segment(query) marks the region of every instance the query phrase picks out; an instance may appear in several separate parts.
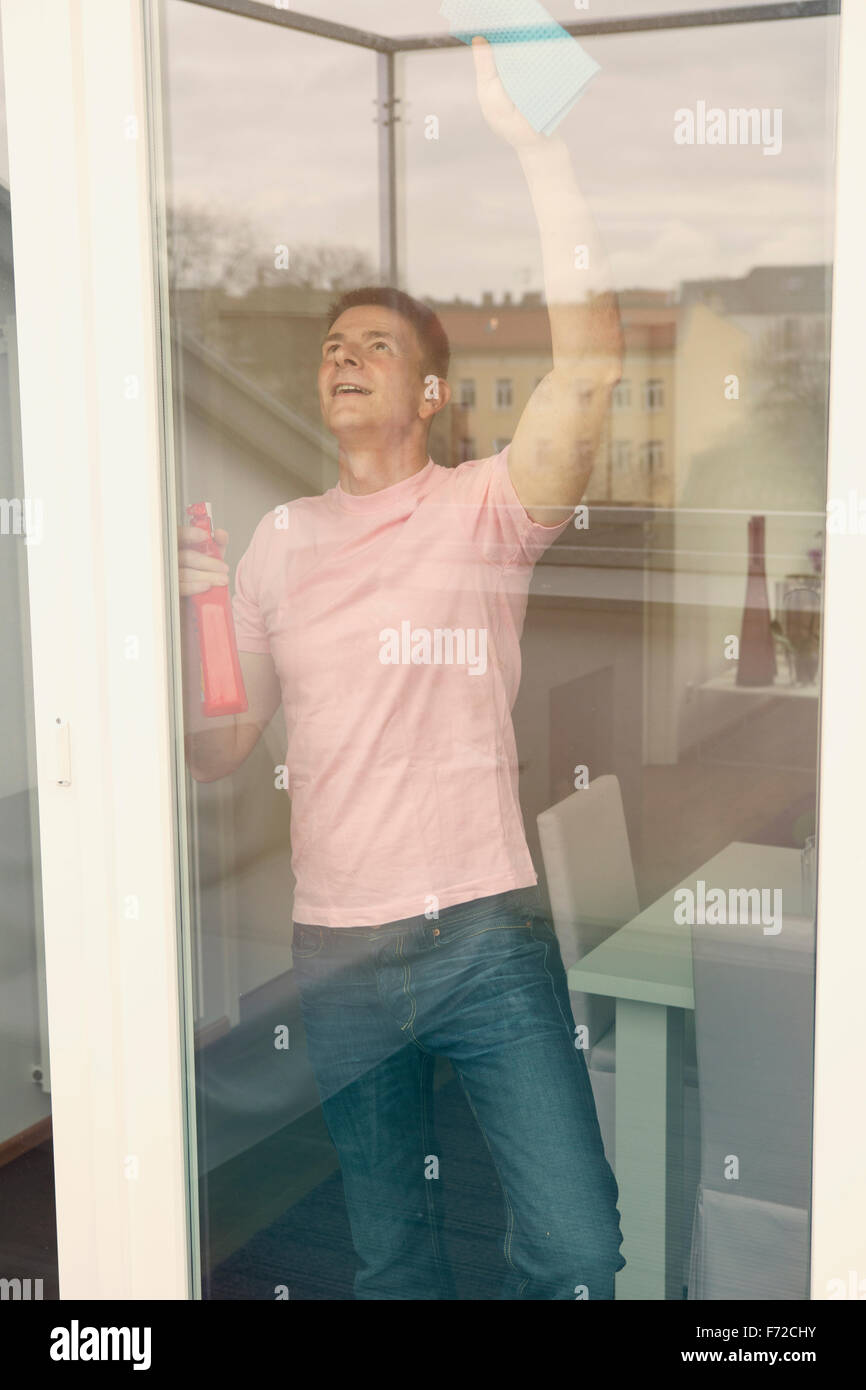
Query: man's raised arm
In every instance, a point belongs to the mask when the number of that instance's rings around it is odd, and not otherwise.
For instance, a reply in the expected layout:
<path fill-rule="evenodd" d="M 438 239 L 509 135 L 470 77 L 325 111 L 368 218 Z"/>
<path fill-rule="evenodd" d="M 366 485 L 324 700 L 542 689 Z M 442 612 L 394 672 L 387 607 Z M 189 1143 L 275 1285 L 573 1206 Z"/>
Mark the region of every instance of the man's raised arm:
<path fill-rule="evenodd" d="M 567 147 L 561 139 L 536 132 L 506 95 L 499 78 L 490 45 L 479 37 L 472 42 L 479 101 L 488 126 L 515 149 L 526 177 L 539 228 L 552 342 L 553 368 L 534 391 L 521 416 L 509 449 L 509 471 L 517 496 L 532 519 L 548 526 L 563 521 L 583 496 L 593 466 L 612 390 L 622 373 L 623 339 L 617 300 L 604 253 L 588 208 L 578 188 Z"/>

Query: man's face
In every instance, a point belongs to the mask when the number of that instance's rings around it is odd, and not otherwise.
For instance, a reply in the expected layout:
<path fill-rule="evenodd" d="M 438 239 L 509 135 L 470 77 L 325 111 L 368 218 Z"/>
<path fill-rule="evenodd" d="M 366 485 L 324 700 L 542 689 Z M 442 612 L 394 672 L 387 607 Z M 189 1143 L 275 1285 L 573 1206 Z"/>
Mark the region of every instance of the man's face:
<path fill-rule="evenodd" d="M 350 307 L 335 321 L 324 340 L 318 378 L 320 404 L 325 425 L 336 436 L 359 442 L 373 442 L 383 437 L 403 437 L 416 421 L 428 422 L 436 402 L 426 400 L 421 348 L 412 324 L 396 311 L 374 305 Z"/>

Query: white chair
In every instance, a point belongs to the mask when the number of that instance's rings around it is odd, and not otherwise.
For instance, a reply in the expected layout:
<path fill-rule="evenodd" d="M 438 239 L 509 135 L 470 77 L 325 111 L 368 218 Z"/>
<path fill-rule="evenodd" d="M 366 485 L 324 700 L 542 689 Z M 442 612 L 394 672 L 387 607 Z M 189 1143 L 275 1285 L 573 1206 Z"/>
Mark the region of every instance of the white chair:
<path fill-rule="evenodd" d="M 566 970 L 639 913 L 640 909 L 619 782 L 615 775 L 605 774 L 538 815 L 537 821 L 552 916 Z M 614 998 L 570 991 L 576 1024 L 587 1024 L 588 1036 L 587 1062 L 606 1155 L 615 1173 L 615 1127 L 616 1007 Z M 689 1214 L 693 1211 L 699 1171 L 699 1119 L 693 1014 L 689 1010 L 684 1019 L 684 1143 L 683 1212 Z M 690 1254 L 690 1221 L 683 1219 L 682 1282 L 687 1283 Z"/>
<path fill-rule="evenodd" d="M 809 1232 L 815 932 L 812 918 L 785 916 L 778 935 L 764 935 L 761 924 L 692 926 L 696 1033 L 701 1115 L 701 1175 L 695 1210 L 688 1298 L 696 1300 L 806 1300 L 809 1296 Z"/>

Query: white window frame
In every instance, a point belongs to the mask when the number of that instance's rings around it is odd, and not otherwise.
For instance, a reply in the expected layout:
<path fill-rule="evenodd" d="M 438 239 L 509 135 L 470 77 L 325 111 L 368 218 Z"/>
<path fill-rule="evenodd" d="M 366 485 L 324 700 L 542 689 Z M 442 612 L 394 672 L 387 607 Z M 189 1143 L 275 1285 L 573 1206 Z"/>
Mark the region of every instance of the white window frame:
<path fill-rule="evenodd" d="M 153 208 L 161 206 L 159 76 L 148 64 L 144 27 L 157 28 L 154 0 L 1 0 L 6 78 L 24 475 L 28 494 L 45 500 L 44 541 L 27 548 L 50 1047 L 60 1290 L 62 1299 L 180 1299 L 199 1296 L 194 1120 L 186 1090 L 194 1059 L 180 980 L 189 981 L 185 781 L 179 774 L 174 710 L 179 663 L 173 547 L 171 431 L 166 429 L 161 356 L 165 275 L 164 236 L 154 239 Z M 866 588 L 865 538 L 828 533 L 822 678 L 811 1297 L 828 1299 L 834 1280 L 866 1279 L 866 1117 L 851 1097 L 866 1069 L 866 1035 L 860 1023 L 866 946 L 861 924 L 862 786 L 866 784 L 866 643 L 860 641 L 860 596 Z M 862 490 L 860 327 L 866 319 L 866 287 L 861 264 L 866 191 L 861 174 L 861 132 L 866 126 L 866 9 L 861 0 L 842 0 L 828 494 L 837 499 Z M 71 785 L 58 785 L 57 719 L 71 734 Z M 139 660 L 124 660 L 122 642 L 132 632 L 140 638 Z M 122 903 L 131 894 L 142 904 L 138 921 L 124 920 Z M 124 400 L 123 379 L 137 377 L 137 399 Z M 124 138 L 129 116 L 137 120 L 138 138 Z"/>
<path fill-rule="evenodd" d="M 149 139 L 148 110 L 157 120 L 155 75 L 146 71 L 144 25 L 156 22 L 156 7 L 138 0 L 2 0 L 23 458 L 27 494 L 44 500 L 44 540 L 28 547 L 28 559 L 60 1299 L 187 1299 L 198 1292 L 194 1135 L 184 1073 L 193 1056 L 180 995 L 179 956 L 188 951 L 183 875 L 184 782 L 177 779 L 171 689 L 179 649 L 166 617 L 177 605 L 174 571 L 166 562 L 165 433 L 150 182 L 160 182 L 160 143 Z M 58 719 L 69 729 L 71 783 L 59 786 Z M 124 657 L 128 636 L 139 639 L 138 660 Z"/>

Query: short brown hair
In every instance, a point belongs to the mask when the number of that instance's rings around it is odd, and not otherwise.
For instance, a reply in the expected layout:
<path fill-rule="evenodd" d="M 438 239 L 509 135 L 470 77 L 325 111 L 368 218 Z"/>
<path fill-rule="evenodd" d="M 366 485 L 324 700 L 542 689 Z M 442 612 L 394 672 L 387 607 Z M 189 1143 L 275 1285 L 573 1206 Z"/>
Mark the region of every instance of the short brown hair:
<path fill-rule="evenodd" d="M 328 328 L 330 329 L 341 314 L 350 308 L 367 305 L 378 305 L 396 311 L 413 326 L 421 346 L 423 375 L 434 374 L 439 378 L 446 379 L 450 363 L 450 345 L 441 321 L 431 308 L 397 288 L 370 286 L 345 292 L 332 304 L 328 312 Z"/>

